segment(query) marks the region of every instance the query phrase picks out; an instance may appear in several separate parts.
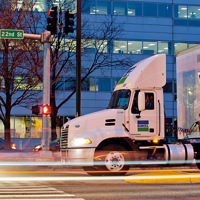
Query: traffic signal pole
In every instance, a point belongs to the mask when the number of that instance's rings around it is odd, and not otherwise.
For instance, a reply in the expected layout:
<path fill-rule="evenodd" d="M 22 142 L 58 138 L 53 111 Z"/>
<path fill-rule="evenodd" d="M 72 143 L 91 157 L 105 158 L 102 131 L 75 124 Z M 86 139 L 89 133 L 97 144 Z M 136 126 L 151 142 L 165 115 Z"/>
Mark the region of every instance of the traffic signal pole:
<path fill-rule="evenodd" d="M 51 32 L 49 31 L 45 31 L 47 32 L 42 33 L 42 41 L 44 44 L 44 52 L 43 69 L 43 105 L 50 105 L 50 44 L 52 41 Z M 50 131 L 50 114 L 44 115 L 43 113 L 42 118 L 42 139 L 41 143 L 44 151 L 48 151 L 49 149 Z"/>
<path fill-rule="evenodd" d="M 43 105 L 50 105 L 50 45 L 52 41 L 51 31 L 46 31 L 41 34 L 42 35 L 34 34 L 24 34 L 24 38 L 29 39 L 40 40 L 43 44 L 44 51 L 43 68 Z M 50 114 L 44 115 L 43 113 L 42 118 L 42 138 L 41 142 L 44 151 L 48 151 L 49 149 L 50 131 Z"/>

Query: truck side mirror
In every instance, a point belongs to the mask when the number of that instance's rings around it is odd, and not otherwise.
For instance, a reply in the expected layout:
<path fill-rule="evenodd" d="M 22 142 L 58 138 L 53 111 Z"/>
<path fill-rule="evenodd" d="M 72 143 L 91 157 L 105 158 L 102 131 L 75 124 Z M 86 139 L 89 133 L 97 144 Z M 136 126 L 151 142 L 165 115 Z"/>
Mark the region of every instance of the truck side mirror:
<path fill-rule="evenodd" d="M 139 111 L 144 111 L 145 109 L 145 93 L 143 92 L 139 92 L 138 97 L 138 107 Z"/>

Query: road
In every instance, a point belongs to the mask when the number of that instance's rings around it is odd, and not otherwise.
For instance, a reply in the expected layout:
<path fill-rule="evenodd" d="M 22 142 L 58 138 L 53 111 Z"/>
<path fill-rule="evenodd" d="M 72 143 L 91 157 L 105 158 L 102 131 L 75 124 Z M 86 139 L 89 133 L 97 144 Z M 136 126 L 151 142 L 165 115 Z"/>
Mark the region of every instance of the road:
<path fill-rule="evenodd" d="M 175 182 L 175 178 L 170 180 L 165 178 L 161 179 L 155 178 L 154 182 L 143 183 L 144 180 L 150 180 L 149 176 L 153 181 L 152 177 L 167 175 L 172 176 L 176 173 L 187 175 L 200 175 L 198 170 L 194 168 L 175 168 L 172 170 L 168 168 L 158 169 L 131 169 L 127 176 L 119 177 L 100 177 L 90 176 L 80 169 L 66 169 L 62 167 L 51 167 L 45 166 L 41 167 L 31 166 L 19 166 L 15 167 L 1 166 L 0 171 L 0 199 L 7 199 L 11 200 L 18 199 L 26 199 L 33 200 L 31 199 L 66 200 L 131 200 L 135 199 L 142 200 L 153 200 L 157 199 L 166 200 L 170 199 L 175 200 L 186 199 L 195 200 L 199 199 L 200 193 L 200 181 L 193 181 L 191 184 L 191 179 L 180 179 L 184 182 Z M 155 180 L 162 180 L 162 183 L 155 183 Z M 136 177 L 142 177 L 142 179 L 133 179 Z"/>

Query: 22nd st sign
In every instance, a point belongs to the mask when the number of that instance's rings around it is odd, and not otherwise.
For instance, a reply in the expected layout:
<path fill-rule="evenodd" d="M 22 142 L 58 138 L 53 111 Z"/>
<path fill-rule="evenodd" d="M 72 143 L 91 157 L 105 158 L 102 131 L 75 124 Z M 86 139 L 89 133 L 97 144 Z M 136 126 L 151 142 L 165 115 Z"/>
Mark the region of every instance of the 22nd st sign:
<path fill-rule="evenodd" d="M 3 39 L 23 39 L 24 37 L 24 31 L 22 30 L 7 30 L 1 29 L 0 32 L 0 38 Z"/>

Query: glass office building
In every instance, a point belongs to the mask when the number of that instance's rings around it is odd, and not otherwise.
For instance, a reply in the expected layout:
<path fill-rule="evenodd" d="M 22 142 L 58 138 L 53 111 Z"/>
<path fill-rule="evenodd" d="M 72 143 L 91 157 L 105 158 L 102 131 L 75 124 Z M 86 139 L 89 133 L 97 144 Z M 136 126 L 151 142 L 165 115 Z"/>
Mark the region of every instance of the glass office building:
<path fill-rule="evenodd" d="M 111 54 L 111 60 L 117 58 L 126 58 L 130 60 L 130 65 L 134 65 L 137 62 L 147 57 L 157 54 L 163 53 L 167 55 L 167 82 L 164 88 L 165 112 L 167 121 L 173 124 L 176 122 L 177 113 L 176 96 L 176 53 L 200 43 L 200 0 L 144 0 L 130 1 L 120 0 L 116 1 L 96 0 L 82 0 L 82 20 L 87 19 L 91 26 L 96 26 L 96 24 L 105 23 L 105 20 L 112 20 L 121 27 L 121 33 L 110 43 L 109 38 L 103 42 L 108 44 L 107 48 L 103 49 L 103 54 Z M 91 74 L 87 79 L 86 83 L 82 84 L 82 98 L 81 103 L 82 109 L 82 115 L 107 108 L 112 91 L 120 78 L 129 67 L 118 67 L 118 68 L 111 66 L 110 68 L 98 69 Z M 41 117 L 32 116 L 31 110 L 17 107 L 12 110 L 11 126 L 12 132 L 12 138 L 41 138 Z M 60 102 L 73 90 L 76 77 L 75 73 L 68 73 L 62 78 L 63 84 L 57 91 L 57 101 Z M 76 105 L 75 94 L 72 98 L 61 107 L 58 112 L 59 120 L 60 124 L 64 123 L 67 117 L 75 117 Z M 90 62 L 89 58 L 96 50 L 97 46 L 101 41 L 91 38 L 86 47 L 82 49 L 82 62 Z M 50 7 L 49 1 L 39 0 L 35 3 L 34 11 L 41 12 L 46 12 Z M 65 9 L 69 9 L 76 12 L 76 3 L 65 5 Z M 0 121 L 0 137 L 3 137 L 3 125 Z M 69 42 L 71 37 L 75 36 L 75 34 L 65 38 L 65 43 Z M 58 5 L 60 1 L 55 0 L 54 5 Z M 3 87 L 3 81 L 0 81 L 0 86 Z M 58 137 L 59 135 L 60 127 L 58 127 Z M 22 1 L 19 1 L 19 8 Z M 38 89 L 42 90 L 42 85 Z M 70 76 L 70 81 L 64 81 L 69 79 Z M 70 49 L 64 49 L 67 51 Z"/>

